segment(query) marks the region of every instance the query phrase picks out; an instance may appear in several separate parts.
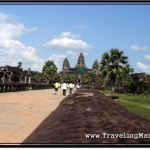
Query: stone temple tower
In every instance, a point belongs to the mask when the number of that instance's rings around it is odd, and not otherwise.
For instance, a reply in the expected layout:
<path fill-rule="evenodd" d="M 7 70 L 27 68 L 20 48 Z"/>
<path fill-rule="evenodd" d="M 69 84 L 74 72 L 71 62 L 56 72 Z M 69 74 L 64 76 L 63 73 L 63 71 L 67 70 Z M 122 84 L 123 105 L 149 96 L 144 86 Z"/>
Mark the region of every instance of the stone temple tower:
<path fill-rule="evenodd" d="M 98 70 L 99 67 L 98 60 L 96 59 L 92 67 L 93 70 Z"/>
<path fill-rule="evenodd" d="M 63 64 L 62 71 L 64 72 L 69 70 L 70 69 L 70 65 L 68 60 L 69 59 L 65 58 Z"/>
<path fill-rule="evenodd" d="M 82 52 L 81 52 L 78 58 L 78 61 L 76 65 L 76 69 L 78 67 L 80 67 L 86 68 L 84 57 Z"/>

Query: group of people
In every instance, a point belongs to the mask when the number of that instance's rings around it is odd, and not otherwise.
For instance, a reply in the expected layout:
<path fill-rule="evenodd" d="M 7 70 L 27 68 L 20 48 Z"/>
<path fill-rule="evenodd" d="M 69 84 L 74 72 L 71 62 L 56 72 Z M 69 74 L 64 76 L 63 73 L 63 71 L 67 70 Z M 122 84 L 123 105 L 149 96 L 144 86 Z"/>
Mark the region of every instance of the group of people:
<path fill-rule="evenodd" d="M 61 88 L 63 91 L 63 95 L 66 96 L 66 93 L 68 89 L 69 91 L 70 96 L 71 95 L 73 90 L 73 89 L 77 88 L 76 89 L 80 88 L 80 86 L 81 85 L 77 84 L 76 85 L 71 82 L 69 83 L 64 82 L 61 84 L 58 82 L 57 81 L 54 85 L 55 89 L 54 95 L 56 95 L 58 93 L 58 89 Z"/>

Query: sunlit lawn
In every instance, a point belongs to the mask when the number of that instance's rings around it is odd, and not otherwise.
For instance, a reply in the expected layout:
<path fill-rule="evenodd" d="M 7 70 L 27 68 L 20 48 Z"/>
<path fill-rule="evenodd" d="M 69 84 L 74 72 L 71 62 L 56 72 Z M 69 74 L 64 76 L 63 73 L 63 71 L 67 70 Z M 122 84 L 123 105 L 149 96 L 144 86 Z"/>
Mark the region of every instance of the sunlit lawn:
<path fill-rule="evenodd" d="M 133 95 L 131 95 L 133 94 L 114 94 L 120 97 L 119 98 L 118 103 L 124 106 L 130 111 L 140 116 L 141 116 L 150 120 L 150 96 Z M 110 94 L 110 91 L 108 90 L 104 90 L 106 91 L 102 91 L 106 94 Z"/>

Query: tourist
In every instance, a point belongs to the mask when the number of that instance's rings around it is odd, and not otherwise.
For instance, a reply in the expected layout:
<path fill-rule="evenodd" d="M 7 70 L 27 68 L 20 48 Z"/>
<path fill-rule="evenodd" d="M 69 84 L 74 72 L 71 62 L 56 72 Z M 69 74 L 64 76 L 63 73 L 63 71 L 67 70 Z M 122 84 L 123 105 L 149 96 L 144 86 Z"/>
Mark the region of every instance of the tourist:
<path fill-rule="evenodd" d="M 76 86 L 76 90 L 77 90 L 81 87 L 80 86 L 78 83 Z"/>
<path fill-rule="evenodd" d="M 54 83 L 55 90 L 54 94 L 55 96 L 58 92 L 58 88 L 60 87 L 60 84 L 56 81 L 55 85 Z"/>
<path fill-rule="evenodd" d="M 64 81 L 61 85 L 61 87 L 63 91 L 63 95 L 66 96 L 67 85 Z"/>
<path fill-rule="evenodd" d="M 74 87 L 74 83 L 73 85 L 71 81 L 70 83 L 69 86 L 69 93 L 71 96 L 72 92 L 72 91 Z"/>

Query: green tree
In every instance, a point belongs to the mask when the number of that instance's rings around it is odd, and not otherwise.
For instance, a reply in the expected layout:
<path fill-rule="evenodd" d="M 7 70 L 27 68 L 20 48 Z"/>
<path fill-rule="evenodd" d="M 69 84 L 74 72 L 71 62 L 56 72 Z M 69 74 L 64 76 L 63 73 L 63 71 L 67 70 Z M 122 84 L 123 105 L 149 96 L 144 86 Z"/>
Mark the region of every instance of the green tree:
<path fill-rule="evenodd" d="M 108 52 L 105 52 L 102 56 L 101 62 L 100 63 L 100 67 L 101 75 L 103 79 L 103 86 L 106 87 L 106 81 L 108 77 L 108 73 L 109 67 L 110 57 Z"/>
<path fill-rule="evenodd" d="M 81 80 L 82 84 L 87 84 L 85 85 L 90 84 L 91 84 L 92 80 L 91 76 L 90 75 L 85 73 L 86 74 L 84 74 L 81 76 Z"/>
<path fill-rule="evenodd" d="M 72 74 L 64 74 L 62 78 L 63 80 L 63 81 L 67 82 L 71 82 L 74 83 L 75 81 L 75 76 Z"/>
<path fill-rule="evenodd" d="M 56 80 L 57 80 L 58 76 L 59 77 L 57 72 L 57 68 L 53 61 L 47 61 L 46 63 L 45 61 L 44 67 L 43 65 L 42 71 L 44 78 L 51 83 L 52 82 Z"/>
<path fill-rule="evenodd" d="M 35 71 L 34 74 L 33 74 L 37 82 L 38 81 L 39 81 L 41 76 L 41 75 L 42 74 L 37 71 Z"/>
<path fill-rule="evenodd" d="M 95 79 L 95 85 L 102 85 L 102 81 L 100 77 L 101 76 L 96 76 Z"/>
<path fill-rule="evenodd" d="M 60 83 L 60 75 L 57 73 L 54 78 L 54 81 L 59 81 Z"/>
<path fill-rule="evenodd" d="M 124 88 L 124 86 L 127 86 L 132 80 L 131 76 L 128 74 L 133 73 L 133 68 L 130 68 L 132 67 L 128 64 L 127 64 L 125 65 L 121 68 L 120 69 L 119 73 L 120 73 L 117 77 L 116 81 L 116 85 L 118 85 L 120 87 Z"/>
<path fill-rule="evenodd" d="M 105 79 L 106 77 L 110 78 L 112 87 L 112 96 L 114 93 L 115 89 L 115 85 L 116 85 L 118 80 L 121 81 L 125 80 L 129 77 L 129 73 L 133 71 L 133 70 L 128 63 L 128 57 L 124 55 L 124 52 L 123 51 L 119 51 L 119 49 L 112 49 L 108 52 L 105 52 L 102 56 L 102 61 L 101 59 L 100 66 L 101 66 L 100 70 Z"/>
<path fill-rule="evenodd" d="M 129 92 L 133 94 L 144 94 L 145 95 L 149 93 L 150 91 L 150 83 L 142 81 L 134 81 L 130 82 L 131 83 L 127 86 L 129 86 L 128 91 Z"/>

